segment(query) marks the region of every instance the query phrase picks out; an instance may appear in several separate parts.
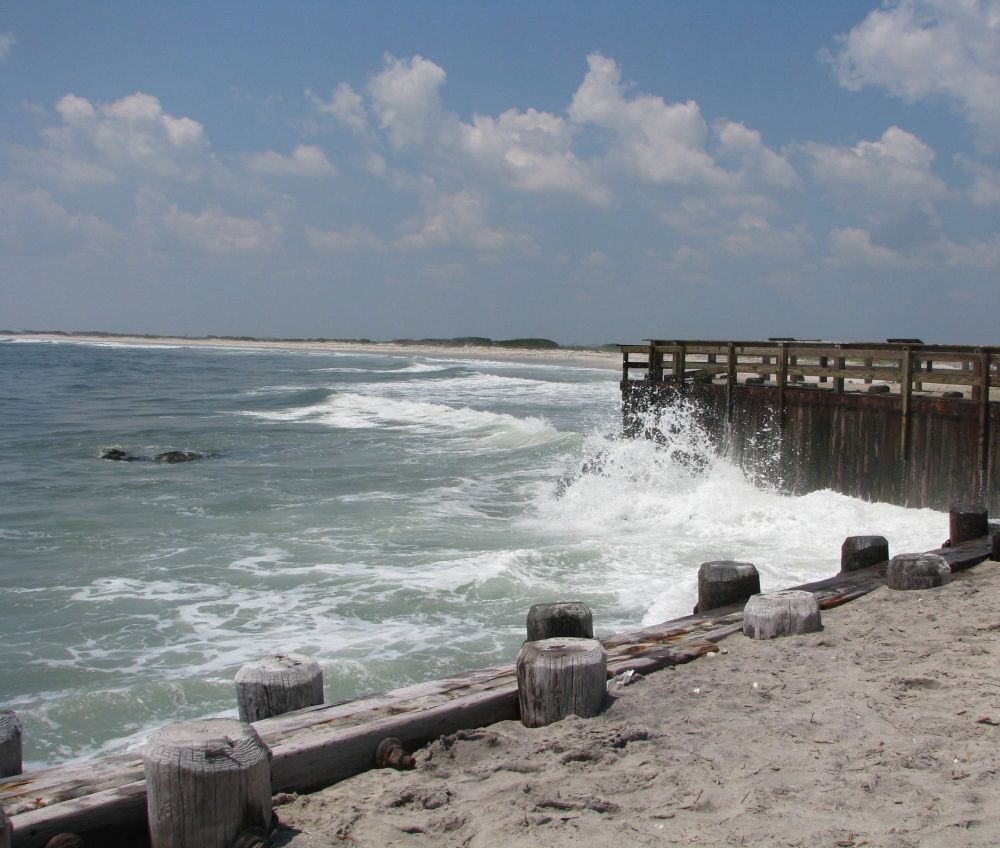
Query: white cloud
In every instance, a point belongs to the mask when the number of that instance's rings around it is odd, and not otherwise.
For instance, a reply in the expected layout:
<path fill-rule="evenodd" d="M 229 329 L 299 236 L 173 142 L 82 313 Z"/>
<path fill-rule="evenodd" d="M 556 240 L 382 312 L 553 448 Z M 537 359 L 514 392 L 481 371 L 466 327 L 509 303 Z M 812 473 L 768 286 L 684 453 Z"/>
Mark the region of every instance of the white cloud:
<path fill-rule="evenodd" d="M 529 236 L 486 226 L 484 204 L 465 189 L 450 195 L 437 195 L 431 189 L 424 200 L 425 210 L 422 223 L 417 231 L 405 234 L 396 241 L 395 246 L 409 251 L 454 244 L 470 245 L 479 251 L 492 252 L 515 248 L 527 254 L 536 250 L 533 239 Z"/>
<path fill-rule="evenodd" d="M 955 158 L 956 163 L 973 176 L 973 182 L 969 192 L 970 199 L 976 206 L 988 207 L 1000 204 L 1000 171 L 983 163 L 973 161 L 958 153 Z"/>
<path fill-rule="evenodd" d="M 801 179 L 785 157 L 778 154 L 768 148 L 763 144 L 760 132 L 749 129 L 741 123 L 725 122 L 718 128 L 719 156 L 739 158 L 741 165 L 739 173 L 742 182 L 749 187 L 759 187 L 783 190 L 796 190 L 801 188 Z"/>
<path fill-rule="evenodd" d="M 882 88 L 892 95 L 910 102 L 934 98 L 945 99 L 964 114 L 988 146 L 1000 146 L 1000 23 L 1000 2 L 996 0 L 891 0 L 881 8 L 873 11 L 847 35 L 839 37 L 839 52 L 831 60 L 841 85 L 853 91 L 869 85 Z"/>
<path fill-rule="evenodd" d="M 61 126 L 42 129 L 41 134 L 46 147 L 38 151 L 16 146 L 15 154 L 23 170 L 71 189 L 79 184 L 112 182 L 125 173 L 140 174 L 170 180 L 192 183 L 215 166 L 202 125 L 188 117 L 176 118 L 164 112 L 157 98 L 140 92 L 108 104 L 95 106 L 85 99 L 68 93 L 56 103 L 56 109 L 63 121 Z"/>
<path fill-rule="evenodd" d="M 845 206 L 867 213 L 873 224 L 916 207 L 929 212 L 932 201 L 947 194 L 947 186 L 930 170 L 936 153 L 915 136 L 895 126 L 886 130 L 879 141 L 863 141 L 853 148 L 837 147 L 808 142 L 801 147 L 811 158 L 812 169 L 816 180 Z"/>
<path fill-rule="evenodd" d="M 23 253 L 61 253 L 77 251 L 102 251 L 119 245 L 123 239 L 122 234 L 112 226 L 95 216 L 79 213 L 71 214 L 44 189 L 27 187 L 13 183 L 0 183 L 0 242 L 13 251 Z"/>
<path fill-rule="evenodd" d="M 3 33 L 0 33 L 0 59 L 4 59 L 13 45 L 17 43 L 17 40 L 11 32 L 7 32 Z"/>
<path fill-rule="evenodd" d="M 270 150 L 248 156 L 245 161 L 245 168 L 252 173 L 318 178 L 335 176 L 337 171 L 318 146 L 299 144 L 290 156 L 285 156 Z"/>
<path fill-rule="evenodd" d="M 163 218 L 165 228 L 187 246 L 210 253 L 233 254 L 263 251 L 269 250 L 281 239 L 283 232 L 273 213 L 265 214 L 264 219 L 244 218 L 227 215 L 216 205 L 209 206 L 199 214 L 187 213 L 171 202 L 166 209 Z"/>
<path fill-rule="evenodd" d="M 443 140 L 449 131 L 457 132 L 458 117 L 443 110 L 438 89 L 445 81 L 445 71 L 433 62 L 416 55 L 409 59 L 397 59 L 387 54 L 385 58 L 385 68 L 370 81 L 368 88 L 380 126 L 386 133 L 391 144 L 397 148 L 416 146 L 428 139 Z"/>
<path fill-rule="evenodd" d="M 1000 234 L 994 233 L 986 242 L 974 239 L 965 245 L 959 245 L 946 238 L 942 239 L 939 247 L 944 257 L 945 264 L 952 267 L 959 267 L 983 269 L 991 269 L 1000 267 Z"/>
<path fill-rule="evenodd" d="M 324 102 L 309 89 L 306 89 L 306 94 L 319 113 L 330 115 L 347 128 L 359 133 L 364 133 L 370 130 L 368 117 L 363 104 L 363 99 L 347 82 L 342 82 L 334 89 L 329 102 Z"/>
<path fill-rule="evenodd" d="M 592 251 L 582 258 L 581 263 L 586 266 L 596 268 L 603 268 L 610 267 L 612 263 L 609 257 L 603 251 Z"/>
<path fill-rule="evenodd" d="M 359 248 L 378 251 L 386 249 L 384 245 L 369 229 L 361 227 L 353 227 L 343 231 L 322 231 L 309 226 L 306 230 L 307 238 L 311 247 L 318 252 L 327 253 L 346 253 L 353 252 Z"/>
<path fill-rule="evenodd" d="M 813 240 L 802 223 L 791 230 L 784 230 L 773 227 L 765 217 L 744 212 L 729 229 L 723 240 L 724 249 L 732 255 L 745 256 L 750 255 L 791 256 L 800 253 L 803 246 Z"/>
<path fill-rule="evenodd" d="M 830 234 L 831 250 L 830 264 L 842 266 L 869 266 L 890 268 L 894 267 L 901 268 L 913 267 L 913 263 L 897 252 L 885 247 L 872 244 L 870 231 L 858 228 L 846 228 L 832 230 Z"/>

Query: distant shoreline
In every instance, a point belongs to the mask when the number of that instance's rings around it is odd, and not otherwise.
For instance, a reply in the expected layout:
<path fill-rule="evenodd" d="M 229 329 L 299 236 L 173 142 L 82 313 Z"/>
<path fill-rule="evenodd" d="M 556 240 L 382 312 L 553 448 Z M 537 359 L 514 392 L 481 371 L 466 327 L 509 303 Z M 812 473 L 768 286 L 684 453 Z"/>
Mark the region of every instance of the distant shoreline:
<path fill-rule="evenodd" d="M 325 352 L 334 353 L 373 353 L 391 355 L 414 355 L 432 358 L 498 360 L 538 365 L 616 370 L 621 369 L 621 354 L 617 352 L 570 348 L 540 349 L 491 346 L 459 346 L 410 343 L 314 339 L 257 339 L 251 338 L 163 336 L 93 333 L 18 332 L 0 334 L 0 338 L 61 342 L 110 343 L 142 347 L 162 345 L 193 347 Z"/>

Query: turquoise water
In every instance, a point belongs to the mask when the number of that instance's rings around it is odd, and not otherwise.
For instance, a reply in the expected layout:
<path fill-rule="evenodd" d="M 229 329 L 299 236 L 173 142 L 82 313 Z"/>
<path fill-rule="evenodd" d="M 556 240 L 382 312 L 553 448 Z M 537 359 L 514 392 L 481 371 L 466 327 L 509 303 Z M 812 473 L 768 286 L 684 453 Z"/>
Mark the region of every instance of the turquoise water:
<path fill-rule="evenodd" d="M 524 616 L 531 603 L 562 598 L 582 599 L 594 609 L 596 630 L 605 634 L 690 613 L 698 564 L 705 559 L 738 558 L 756 562 L 767 590 L 834 573 L 843 536 L 874 531 L 888 536 L 894 552 L 935 547 L 947 534 L 946 515 L 857 501 L 824 491 L 793 499 L 750 484 L 730 463 L 712 456 L 702 436 L 678 410 L 673 445 L 613 440 L 621 425 L 616 371 L 411 356 L 0 341 L 0 611 L 0 707 L 17 709 L 25 726 L 25 762 L 31 768 L 129 747 L 161 724 L 200 716 L 236 714 L 231 680 L 241 663 L 265 653 L 296 650 L 323 664 L 327 700 L 341 699 L 513 659 L 523 638 Z M 99 457 L 112 446 L 143 456 L 176 449 L 211 454 L 194 463 L 112 462 Z M 707 467 L 674 461 L 674 447 L 706 456 Z M 594 457 L 601 457 L 599 473 L 579 473 Z"/>

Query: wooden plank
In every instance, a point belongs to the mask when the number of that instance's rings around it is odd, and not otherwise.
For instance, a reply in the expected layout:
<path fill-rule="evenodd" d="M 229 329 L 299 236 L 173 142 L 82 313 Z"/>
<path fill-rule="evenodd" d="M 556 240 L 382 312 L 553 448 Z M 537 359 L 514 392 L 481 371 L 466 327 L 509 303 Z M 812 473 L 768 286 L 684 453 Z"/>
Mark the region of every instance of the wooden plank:
<path fill-rule="evenodd" d="M 902 361 L 901 394 L 901 406 L 902 418 L 900 440 L 900 455 L 904 465 L 904 486 L 908 485 L 908 481 L 905 479 L 907 462 L 909 458 L 909 436 L 911 409 L 912 387 L 912 374 L 913 360 L 909 348 L 906 348 L 904 357 Z"/>

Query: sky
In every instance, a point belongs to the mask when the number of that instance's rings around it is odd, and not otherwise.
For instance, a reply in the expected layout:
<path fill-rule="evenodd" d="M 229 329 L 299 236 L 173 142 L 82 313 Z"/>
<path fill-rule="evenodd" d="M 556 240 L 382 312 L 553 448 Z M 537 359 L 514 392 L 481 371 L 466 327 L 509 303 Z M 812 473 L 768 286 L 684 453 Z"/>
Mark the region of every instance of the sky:
<path fill-rule="evenodd" d="M 564 344 L 634 343 L 646 338 L 756 339 L 771 336 L 849 341 L 915 336 L 934 343 L 1000 344 L 1000 0 L 902 0 L 843 2 L 467 2 L 46 2 L 7 0 L 0 7 L 0 329 L 387 339 L 466 336 L 552 338 Z"/>

